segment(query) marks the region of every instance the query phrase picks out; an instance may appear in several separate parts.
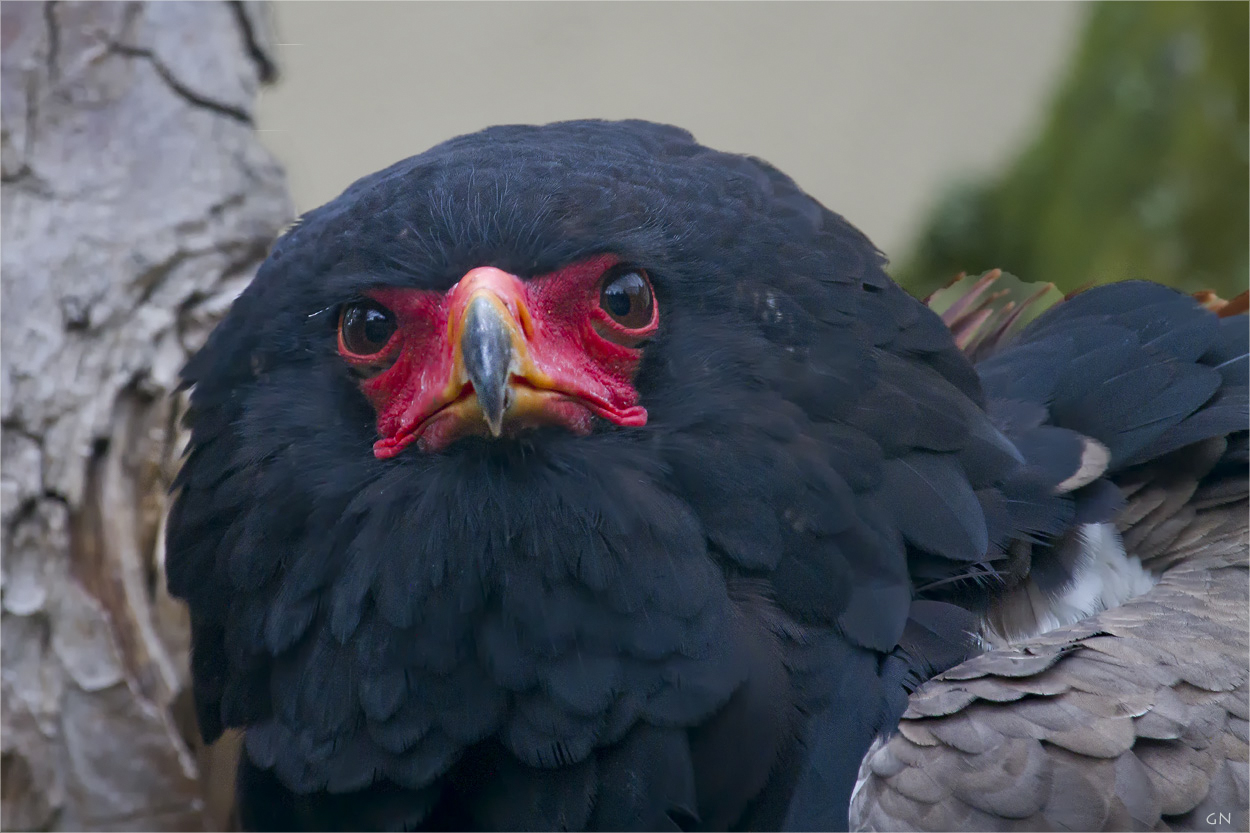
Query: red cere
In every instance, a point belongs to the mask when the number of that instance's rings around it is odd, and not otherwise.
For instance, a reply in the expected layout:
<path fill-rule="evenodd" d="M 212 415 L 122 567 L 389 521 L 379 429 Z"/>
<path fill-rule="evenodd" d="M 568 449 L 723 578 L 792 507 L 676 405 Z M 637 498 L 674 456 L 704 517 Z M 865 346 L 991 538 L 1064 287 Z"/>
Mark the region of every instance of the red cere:
<path fill-rule="evenodd" d="M 415 442 L 424 451 L 437 451 L 462 436 L 487 433 L 487 425 L 466 372 L 460 344 L 465 312 L 471 300 L 486 295 L 511 335 L 512 357 L 508 372 L 508 408 L 503 417 L 503 435 L 512 435 L 535 425 L 559 425 L 579 434 L 589 433 L 594 416 L 622 426 L 643 426 L 648 418 L 632 382 L 643 353 L 638 345 L 658 329 L 658 306 L 651 300 L 650 321 L 637 329 L 623 326 L 601 307 L 600 291 L 620 261 L 616 255 L 598 255 L 526 282 L 492 267 L 475 268 L 446 293 L 407 289 L 377 289 L 366 294 L 394 315 L 396 331 L 379 355 L 358 357 L 339 346 L 344 359 L 355 365 L 380 366 L 379 358 L 394 362 L 360 385 L 376 411 L 379 439 L 373 451 L 378 458 L 390 458 Z"/>

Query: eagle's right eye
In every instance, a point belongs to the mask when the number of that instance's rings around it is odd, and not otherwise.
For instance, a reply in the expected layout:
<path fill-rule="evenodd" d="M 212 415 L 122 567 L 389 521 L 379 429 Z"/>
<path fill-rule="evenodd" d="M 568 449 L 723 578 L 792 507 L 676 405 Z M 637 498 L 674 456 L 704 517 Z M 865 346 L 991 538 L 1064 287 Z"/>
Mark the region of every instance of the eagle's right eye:
<path fill-rule="evenodd" d="M 354 303 L 345 306 L 341 314 L 339 324 L 339 349 L 346 357 L 358 359 L 368 359 L 376 357 L 386 349 L 397 329 L 395 318 L 391 312 L 375 302 L 370 301 Z"/>

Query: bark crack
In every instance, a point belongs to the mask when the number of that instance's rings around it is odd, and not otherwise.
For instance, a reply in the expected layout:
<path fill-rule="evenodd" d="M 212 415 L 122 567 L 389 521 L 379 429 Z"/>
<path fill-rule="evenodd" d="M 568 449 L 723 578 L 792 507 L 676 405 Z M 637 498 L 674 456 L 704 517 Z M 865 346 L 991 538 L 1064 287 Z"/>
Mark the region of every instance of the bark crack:
<path fill-rule="evenodd" d="M 175 76 L 151 50 L 127 45 L 113 43 L 110 47 L 111 51 L 129 57 L 143 59 L 149 61 L 165 83 L 177 94 L 193 105 L 227 117 L 247 125 L 252 125 L 252 119 L 246 111 L 228 104 L 203 96 L 185 85 Z"/>
<path fill-rule="evenodd" d="M 231 0 L 230 5 L 242 32 L 248 53 L 257 66 L 259 79 L 262 84 L 270 84 L 277 80 L 278 74 L 278 69 L 275 63 L 271 60 L 262 47 L 250 18 L 241 0 Z"/>
<path fill-rule="evenodd" d="M 152 265 L 135 278 L 134 285 L 140 290 L 140 294 L 135 304 L 136 308 L 149 302 L 153 294 L 171 272 L 189 258 L 200 253 L 187 251 L 179 248 L 170 257 L 159 263 Z"/>
<path fill-rule="evenodd" d="M 43 5 L 43 13 L 48 32 L 48 53 L 46 59 L 46 66 L 50 81 L 55 82 L 59 76 L 59 69 L 58 65 L 60 46 L 59 28 L 55 8 L 57 4 L 56 0 L 50 0 Z"/>
<path fill-rule="evenodd" d="M 21 163 L 19 168 L 11 174 L 0 176 L 0 182 L 12 185 L 34 176 L 29 161 L 33 151 L 38 110 L 39 80 L 36 73 L 30 72 L 25 77 L 25 110 L 20 152 L 21 156 Z M 49 3 L 44 6 L 45 22 L 49 29 L 49 43 L 53 43 L 54 19 L 50 10 L 53 4 Z M 35 191 L 46 190 L 37 181 Z M 52 58 L 48 58 L 48 66 L 51 73 Z M 49 56 L 54 51 L 50 45 Z"/>

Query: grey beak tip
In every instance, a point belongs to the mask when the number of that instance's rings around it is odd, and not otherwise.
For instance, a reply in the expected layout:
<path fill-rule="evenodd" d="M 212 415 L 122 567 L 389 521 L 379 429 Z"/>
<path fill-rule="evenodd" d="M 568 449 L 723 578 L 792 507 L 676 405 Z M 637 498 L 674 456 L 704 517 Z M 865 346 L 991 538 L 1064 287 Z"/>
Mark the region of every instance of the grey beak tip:
<path fill-rule="evenodd" d="M 510 331 L 489 299 L 480 296 L 471 301 L 465 317 L 460 346 L 466 370 L 491 433 L 495 438 L 501 435 L 503 418 L 507 404 L 507 383 L 511 372 L 512 348 Z"/>
<path fill-rule="evenodd" d="M 487 411 L 483 406 L 484 415 L 486 419 L 488 427 L 493 438 L 497 438 L 501 436 L 502 428 L 503 415 L 507 408 L 507 402 L 505 401 L 504 405 L 496 410 Z"/>

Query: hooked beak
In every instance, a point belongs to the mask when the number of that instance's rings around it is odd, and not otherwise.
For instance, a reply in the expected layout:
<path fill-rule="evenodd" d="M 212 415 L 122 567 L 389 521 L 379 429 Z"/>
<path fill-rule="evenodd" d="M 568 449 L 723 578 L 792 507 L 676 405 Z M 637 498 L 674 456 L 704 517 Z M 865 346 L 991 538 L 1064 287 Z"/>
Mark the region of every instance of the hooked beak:
<path fill-rule="evenodd" d="M 459 345 L 465 372 L 477 398 L 478 405 L 493 437 L 500 437 L 505 412 L 512 400 L 509 380 L 515 365 L 515 354 L 513 344 L 515 322 L 497 298 L 484 291 L 471 298 L 463 319 Z"/>
<path fill-rule="evenodd" d="M 520 279 L 494 267 L 482 267 L 469 272 L 451 291 L 449 339 L 453 347 L 454 368 L 442 398 L 447 404 L 436 416 L 451 434 L 476 431 L 500 438 L 511 426 L 570 421 L 561 402 L 568 399 L 557 384 L 535 361 L 532 342 L 534 323 L 527 305 L 524 287 Z"/>

